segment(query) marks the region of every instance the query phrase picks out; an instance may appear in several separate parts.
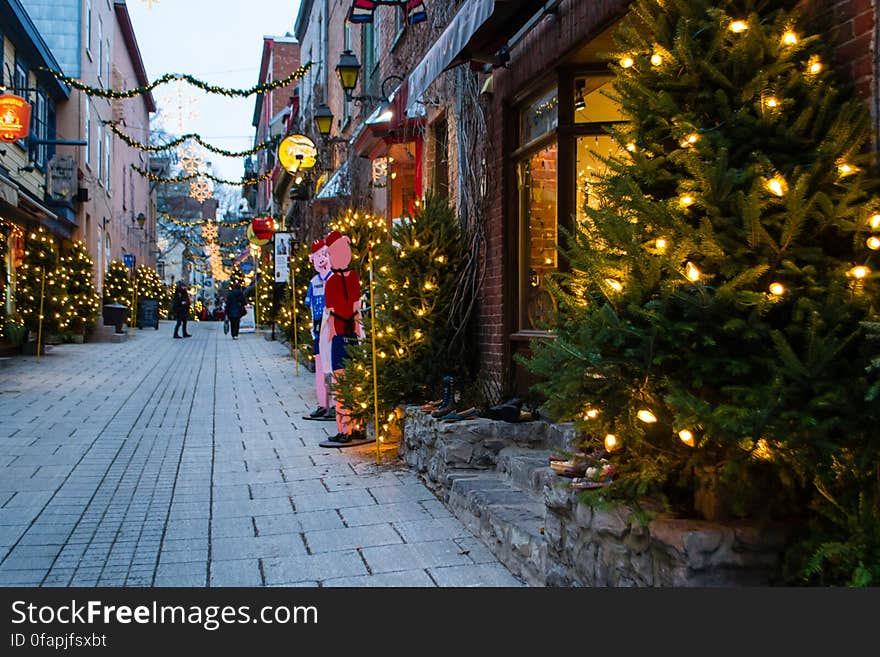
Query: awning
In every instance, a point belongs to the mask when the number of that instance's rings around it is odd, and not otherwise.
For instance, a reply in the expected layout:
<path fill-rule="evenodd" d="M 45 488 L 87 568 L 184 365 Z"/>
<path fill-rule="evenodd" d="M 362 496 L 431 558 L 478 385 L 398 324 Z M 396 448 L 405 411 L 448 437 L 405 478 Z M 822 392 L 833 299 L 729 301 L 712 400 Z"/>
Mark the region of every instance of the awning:
<path fill-rule="evenodd" d="M 496 53 L 520 27 L 527 23 L 531 16 L 543 8 L 544 2 L 538 3 L 531 0 L 468 0 L 462 7 L 418 65 L 414 68 L 408 79 L 409 87 L 409 98 L 407 104 L 408 111 L 419 101 L 426 90 L 443 71 L 469 61 L 493 62 Z"/>
<path fill-rule="evenodd" d="M 348 162 L 344 162 L 332 175 L 328 181 L 321 190 L 315 197 L 315 201 L 328 201 L 339 198 L 345 197 L 350 195 L 348 180 Z"/>
<path fill-rule="evenodd" d="M 381 103 L 359 127 L 350 142 L 358 156 L 373 159 L 383 156 L 388 144 L 412 140 L 414 128 L 424 123 L 427 111 L 423 104 L 411 108 L 407 105 L 408 93 L 408 85 L 405 81 L 390 96 L 387 102 Z"/>

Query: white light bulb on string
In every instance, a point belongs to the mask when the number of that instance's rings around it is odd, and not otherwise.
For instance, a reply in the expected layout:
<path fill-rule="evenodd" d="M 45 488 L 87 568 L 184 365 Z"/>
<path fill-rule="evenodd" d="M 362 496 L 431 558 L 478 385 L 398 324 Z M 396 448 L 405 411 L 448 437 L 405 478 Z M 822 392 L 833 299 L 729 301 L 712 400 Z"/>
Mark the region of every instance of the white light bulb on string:
<path fill-rule="evenodd" d="M 679 202 L 681 206 L 687 208 L 693 205 L 695 201 L 694 197 L 688 194 L 687 194 L 680 197 Z"/>
<path fill-rule="evenodd" d="M 695 447 L 695 441 L 693 433 L 690 430 L 684 429 L 680 431 L 679 430 L 678 434 L 681 441 L 686 445 L 690 447 Z"/>
<path fill-rule="evenodd" d="M 701 276 L 701 272 L 692 262 L 688 262 L 686 266 L 686 276 L 690 281 L 695 283 L 700 280 Z"/>
<path fill-rule="evenodd" d="M 609 452 L 614 451 L 618 445 L 618 440 L 616 435 L 608 433 L 604 439 L 605 449 Z"/>
<path fill-rule="evenodd" d="M 654 53 L 651 58 L 651 64 L 656 67 L 656 66 L 660 66 L 663 62 L 663 60 L 662 56 L 658 53 Z"/>
<path fill-rule="evenodd" d="M 872 250 L 880 250 L 880 237 L 872 236 L 868 238 L 866 243 L 868 248 Z"/>
<path fill-rule="evenodd" d="M 614 279 L 605 279 L 606 284 L 610 287 L 616 292 L 620 292 L 623 290 L 623 286 L 621 282 Z"/>
<path fill-rule="evenodd" d="M 637 416 L 639 420 L 645 423 L 650 424 L 656 423 L 658 421 L 656 416 L 649 410 L 643 409 L 637 412 Z"/>
<path fill-rule="evenodd" d="M 775 282 L 769 286 L 769 290 L 772 295 L 776 296 L 780 296 L 784 295 L 786 290 L 784 286 L 781 283 Z"/>
<path fill-rule="evenodd" d="M 662 238 L 658 238 L 655 243 L 655 247 L 658 252 L 662 253 L 666 250 L 668 245 L 666 239 Z"/>
<path fill-rule="evenodd" d="M 738 34 L 746 31 L 749 29 L 748 25 L 745 21 L 741 20 L 735 20 L 730 25 L 730 30 L 733 32 Z"/>
<path fill-rule="evenodd" d="M 782 42 L 786 45 L 792 46 L 797 44 L 799 40 L 797 34 L 790 30 L 789 30 L 784 33 L 782 38 Z"/>
<path fill-rule="evenodd" d="M 634 66 L 634 60 L 632 57 L 626 56 L 619 59 L 620 66 L 625 69 L 628 69 Z"/>
<path fill-rule="evenodd" d="M 856 266 L 849 271 L 849 274 L 854 278 L 861 280 L 866 278 L 871 272 L 869 268 L 865 266 Z"/>
<path fill-rule="evenodd" d="M 765 188 L 777 197 L 783 197 L 787 192 L 788 186 L 786 180 L 780 176 L 776 176 L 766 181 Z"/>

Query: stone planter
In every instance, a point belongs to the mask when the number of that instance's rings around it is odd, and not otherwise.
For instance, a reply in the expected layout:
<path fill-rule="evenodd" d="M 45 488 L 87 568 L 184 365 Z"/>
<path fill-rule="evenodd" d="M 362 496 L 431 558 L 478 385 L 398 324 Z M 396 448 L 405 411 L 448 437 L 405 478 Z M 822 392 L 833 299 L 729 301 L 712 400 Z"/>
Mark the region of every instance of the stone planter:
<path fill-rule="evenodd" d="M 84 344 L 85 338 L 84 334 L 75 333 L 70 335 L 70 342 L 73 344 Z"/>
<path fill-rule="evenodd" d="M 26 342 L 21 345 L 21 351 L 22 355 L 29 356 L 37 356 L 37 341 L 32 342 Z M 40 355 L 46 355 L 45 343 L 41 345 L 40 351 Z"/>

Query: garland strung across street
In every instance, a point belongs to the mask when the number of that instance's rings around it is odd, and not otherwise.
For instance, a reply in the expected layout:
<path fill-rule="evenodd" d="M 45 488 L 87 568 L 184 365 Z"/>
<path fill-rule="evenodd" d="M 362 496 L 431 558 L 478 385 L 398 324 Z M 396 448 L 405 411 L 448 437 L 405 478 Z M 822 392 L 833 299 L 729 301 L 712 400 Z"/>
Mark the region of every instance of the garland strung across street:
<path fill-rule="evenodd" d="M 164 75 L 147 85 L 118 91 L 93 87 L 84 83 L 79 79 L 67 76 L 60 71 L 40 66 L 38 70 L 46 71 L 60 81 L 84 93 L 89 96 L 110 99 L 123 99 L 132 98 L 143 95 L 152 91 L 157 87 L 172 81 L 183 80 L 196 87 L 206 92 L 231 97 L 246 97 L 284 87 L 302 78 L 311 67 L 311 62 L 303 65 L 289 75 L 284 78 L 257 85 L 248 89 L 242 89 L 228 88 L 209 84 L 191 75 L 170 73 Z"/>
<path fill-rule="evenodd" d="M 233 181 L 219 178 L 207 173 L 195 173 L 184 176 L 170 177 L 165 177 L 156 175 L 131 163 L 131 168 L 143 176 L 154 182 L 165 183 L 176 183 L 193 181 L 200 178 L 210 180 L 215 183 L 233 186 L 247 186 L 256 185 L 272 177 L 272 171 L 267 172 L 258 177 L 244 178 L 239 181 Z"/>
<path fill-rule="evenodd" d="M 259 144 L 250 150 L 240 151 L 229 151 L 212 145 L 204 141 L 201 136 L 195 133 L 189 133 L 162 145 L 153 146 L 141 143 L 123 132 L 114 121 L 104 121 L 103 123 L 109 127 L 113 133 L 129 146 L 138 150 L 151 153 L 158 153 L 175 148 L 189 140 L 196 142 L 207 150 L 222 156 L 233 158 L 248 157 L 266 149 L 274 147 L 278 142 L 278 138 L 274 137 Z"/>
<path fill-rule="evenodd" d="M 163 212 L 160 214 L 160 218 L 181 227 L 196 227 L 204 225 L 209 220 L 205 219 L 200 219 L 192 221 L 183 221 Z M 220 220 L 216 222 L 219 227 L 243 227 L 251 224 L 251 219 L 245 219 L 237 221 L 224 221 Z"/>
<path fill-rule="evenodd" d="M 207 247 L 207 242 L 201 242 L 193 240 L 181 235 L 180 238 L 185 245 L 193 249 L 201 249 Z M 247 239 L 243 239 L 239 240 L 225 242 L 219 241 L 214 241 L 218 246 L 230 248 L 239 247 L 243 247 Z M 238 255 L 239 251 L 234 252 L 230 252 L 229 257 L 236 255 Z"/>

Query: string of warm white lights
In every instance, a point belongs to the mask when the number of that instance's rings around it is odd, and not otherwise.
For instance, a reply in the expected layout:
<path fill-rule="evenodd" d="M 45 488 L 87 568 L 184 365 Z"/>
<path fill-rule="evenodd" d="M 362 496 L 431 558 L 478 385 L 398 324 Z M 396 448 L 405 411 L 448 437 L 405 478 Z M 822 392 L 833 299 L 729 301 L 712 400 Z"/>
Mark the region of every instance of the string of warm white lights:
<path fill-rule="evenodd" d="M 98 97 L 108 99 L 125 99 L 137 97 L 150 92 L 159 86 L 172 81 L 182 80 L 208 93 L 217 94 L 229 97 L 248 97 L 255 94 L 262 93 L 286 86 L 297 80 L 301 79 L 312 66 L 310 62 L 300 67 L 288 76 L 271 82 L 263 83 L 247 89 L 228 88 L 207 83 L 189 74 L 165 74 L 147 85 L 119 91 L 93 87 L 84 83 L 79 79 L 64 75 L 61 71 L 39 66 L 38 70 L 47 72 L 60 81 L 82 92 L 91 97 Z"/>
<path fill-rule="evenodd" d="M 176 148 L 190 140 L 197 143 L 207 150 L 225 157 L 238 158 L 251 156 L 263 150 L 271 148 L 277 145 L 279 140 L 275 137 L 260 143 L 250 149 L 241 151 L 230 151 L 215 146 L 205 141 L 198 133 L 188 133 L 169 142 L 155 146 L 142 143 L 122 131 L 115 121 L 104 121 L 114 134 L 129 146 L 138 150 L 151 153 L 157 153 Z"/>
<path fill-rule="evenodd" d="M 234 181 L 220 178 L 204 172 L 191 174 L 183 176 L 171 177 L 158 176 L 131 163 L 131 168 L 141 175 L 154 182 L 174 184 L 172 183 L 189 182 L 201 178 L 220 184 L 232 186 L 252 186 L 269 179 L 272 175 L 272 171 L 267 172 L 258 177 L 244 178 L 239 181 Z"/>

